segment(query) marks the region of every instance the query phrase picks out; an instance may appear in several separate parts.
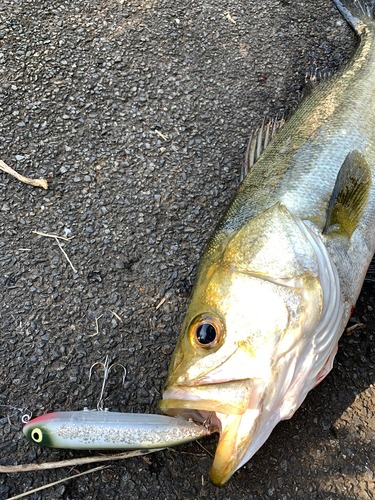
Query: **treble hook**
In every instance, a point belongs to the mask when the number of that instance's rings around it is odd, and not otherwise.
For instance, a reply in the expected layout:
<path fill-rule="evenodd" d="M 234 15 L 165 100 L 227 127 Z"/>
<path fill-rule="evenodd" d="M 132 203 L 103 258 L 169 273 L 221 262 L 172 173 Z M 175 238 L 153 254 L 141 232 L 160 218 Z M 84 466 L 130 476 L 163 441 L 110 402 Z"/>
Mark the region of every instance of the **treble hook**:
<path fill-rule="evenodd" d="M 124 370 L 124 374 L 122 380 L 122 385 L 124 385 L 127 372 L 126 368 L 122 364 L 118 363 L 114 363 L 109 366 L 109 360 L 107 355 L 104 362 L 95 362 L 90 368 L 89 377 L 89 381 L 91 381 L 92 371 L 95 366 L 98 365 L 102 366 L 104 372 L 103 377 L 103 381 L 102 385 L 99 399 L 97 405 L 97 411 L 104 411 L 104 401 L 103 397 L 110 370 L 116 366 L 120 366 Z"/>

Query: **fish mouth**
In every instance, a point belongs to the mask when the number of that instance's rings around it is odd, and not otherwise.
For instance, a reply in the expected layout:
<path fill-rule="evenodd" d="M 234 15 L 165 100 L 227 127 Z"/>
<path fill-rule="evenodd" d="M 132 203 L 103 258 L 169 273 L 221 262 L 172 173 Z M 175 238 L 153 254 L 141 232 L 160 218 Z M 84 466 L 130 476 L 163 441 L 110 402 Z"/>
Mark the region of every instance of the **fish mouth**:
<path fill-rule="evenodd" d="M 258 400 L 255 405 L 252 379 L 243 379 L 234 381 L 194 386 L 181 386 L 175 385 L 167 387 L 164 392 L 163 398 L 159 403 L 159 408 L 166 414 L 172 416 L 178 416 L 188 419 L 190 418 L 198 422 L 208 422 L 211 428 L 217 427 L 220 433 L 219 441 L 210 473 L 210 478 L 213 483 L 219 486 L 224 485 L 238 468 L 242 465 L 244 456 L 253 438 L 254 432 L 261 412 Z"/>
<path fill-rule="evenodd" d="M 251 379 L 244 379 L 242 380 L 194 386 L 171 386 L 164 391 L 163 398 L 159 403 L 159 408 L 165 413 L 169 415 L 175 415 L 180 414 L 178 410 L 198 410 L 210 412 L 217 412 L 229 415 L 242 415 L 247 410 L 253 384 Z"/>

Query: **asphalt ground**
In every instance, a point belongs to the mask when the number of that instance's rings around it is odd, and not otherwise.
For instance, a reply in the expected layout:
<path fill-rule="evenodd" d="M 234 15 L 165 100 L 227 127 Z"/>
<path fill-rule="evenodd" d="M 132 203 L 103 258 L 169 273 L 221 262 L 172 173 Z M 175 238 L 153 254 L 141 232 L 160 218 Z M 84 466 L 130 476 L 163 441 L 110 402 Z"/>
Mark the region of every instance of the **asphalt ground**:
<path fill-rule="evenodd" d="M 47 450 L 29 443 L 22 434 L 21 409 L 27 406 L 35 416 L 58 410 L 78 410 L 96 405 L 101 383 L 99 375 L 88 381 L 89 367 L 106 356 L 127 366 L 126 386 L 121 387 L 121 374 L 110 376 L 105 403 L 113 411 L 155 413 L 201 254 L 215 226 L 237 188 L 248 137 L 265 116 L 288 116 L 298 103 L 307 71 L 314 67 L 331 72 L 342 66 L 357 45 L 354 35 L 329 0 L 298 1 L 266 0 L 256 2 L 207 0 L 123 1 L 2 0 L 0 7 L 0 159 L 26 176 L 48 179 L 48 192 L 25 184 L 0 171 L 0 252 L 1 280 L 0 405 L 0 415 L 0 464 L 7 465 L 53 461 L 88 455 L 83 452 Z M 33 499 L 268 499 L 374 499 L 375 370 L 373 281 L 366 282 L 350 323 L 364 323 L 367 327 L 343 336 L 332 372 L 309 396 L 291 420 L 279 424 L 261 450 L 220 490 L 208 481 L 211 456 L 195 442 L 145 457 L 110 463 L 110 467 L 31 495 Z M 0 475 L 0 498 L 7 498 L 75 474 L 66 468 L 52 471 Z M 54 239 L 36 235 L 35 231 L 75 238 L 60 242 L 76 271 L 71 267 Z M 208 452 L 215 453 L 216 436 L 200 440 Z M 80 472 L 92 466 L 76 466 Z"/>

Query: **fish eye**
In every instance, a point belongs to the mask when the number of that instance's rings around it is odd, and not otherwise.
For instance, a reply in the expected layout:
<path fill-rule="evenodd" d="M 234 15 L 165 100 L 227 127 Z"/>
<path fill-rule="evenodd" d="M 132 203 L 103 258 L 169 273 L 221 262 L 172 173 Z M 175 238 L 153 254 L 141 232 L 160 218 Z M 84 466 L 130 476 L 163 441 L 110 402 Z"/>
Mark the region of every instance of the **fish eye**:
<path fill-rule="evenodd" d="M 39 443 L 42 441 L 43 435 L 42 431 L 38 428 L 36 428 L 32 430 L 31 437 L 33 441 Z"/>
<path fill-rule="evenodd" d="M 197 339 L 200 344 L 205 345 L 209 344 L 215 340 L 217 334 L 216 329 L 211 323 L 206 323 L 199 325 L 197 329 L 196 334 Z"/>
<path fill-rule="evenodd" d="M 210 349 L 217 346 L 222 338 L 222 334 L 223 328 L 221 322 L 217 318 L 210 315 L 201 315 L 194 319 L 191 325 L 190 330 L 190 341 L 194 347 L 199 347 L 206 348 Z"/>

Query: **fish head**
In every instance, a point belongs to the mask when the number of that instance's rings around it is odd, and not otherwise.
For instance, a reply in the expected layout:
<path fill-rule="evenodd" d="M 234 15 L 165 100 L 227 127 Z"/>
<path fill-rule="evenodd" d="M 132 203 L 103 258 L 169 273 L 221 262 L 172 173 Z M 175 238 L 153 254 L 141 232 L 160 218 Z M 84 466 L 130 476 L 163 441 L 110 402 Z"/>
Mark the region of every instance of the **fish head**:
<path fill-rule="evenodd" d="M 322 309 L 322 290 L 318 277 L 318 265 L 314 249 L 301 229 L 302 221 L 298 220 L 281 204 L 277 204 L 228 235 L 222 234 L 210 241 L 201 263 L 179 339 L 173 355 L 160 407 L 165 414 L 203 421 L 209 418 L 211 423 L 219 429 L 220 437 L 210 475 L 214 484 L 223 485 L 238 468 L 246 462 L 265 441 L 283 413 L 293 411 L 293 401 L 285 401 L 287 390 L 293 378 L 296 362 L 318 323 Z"/>

